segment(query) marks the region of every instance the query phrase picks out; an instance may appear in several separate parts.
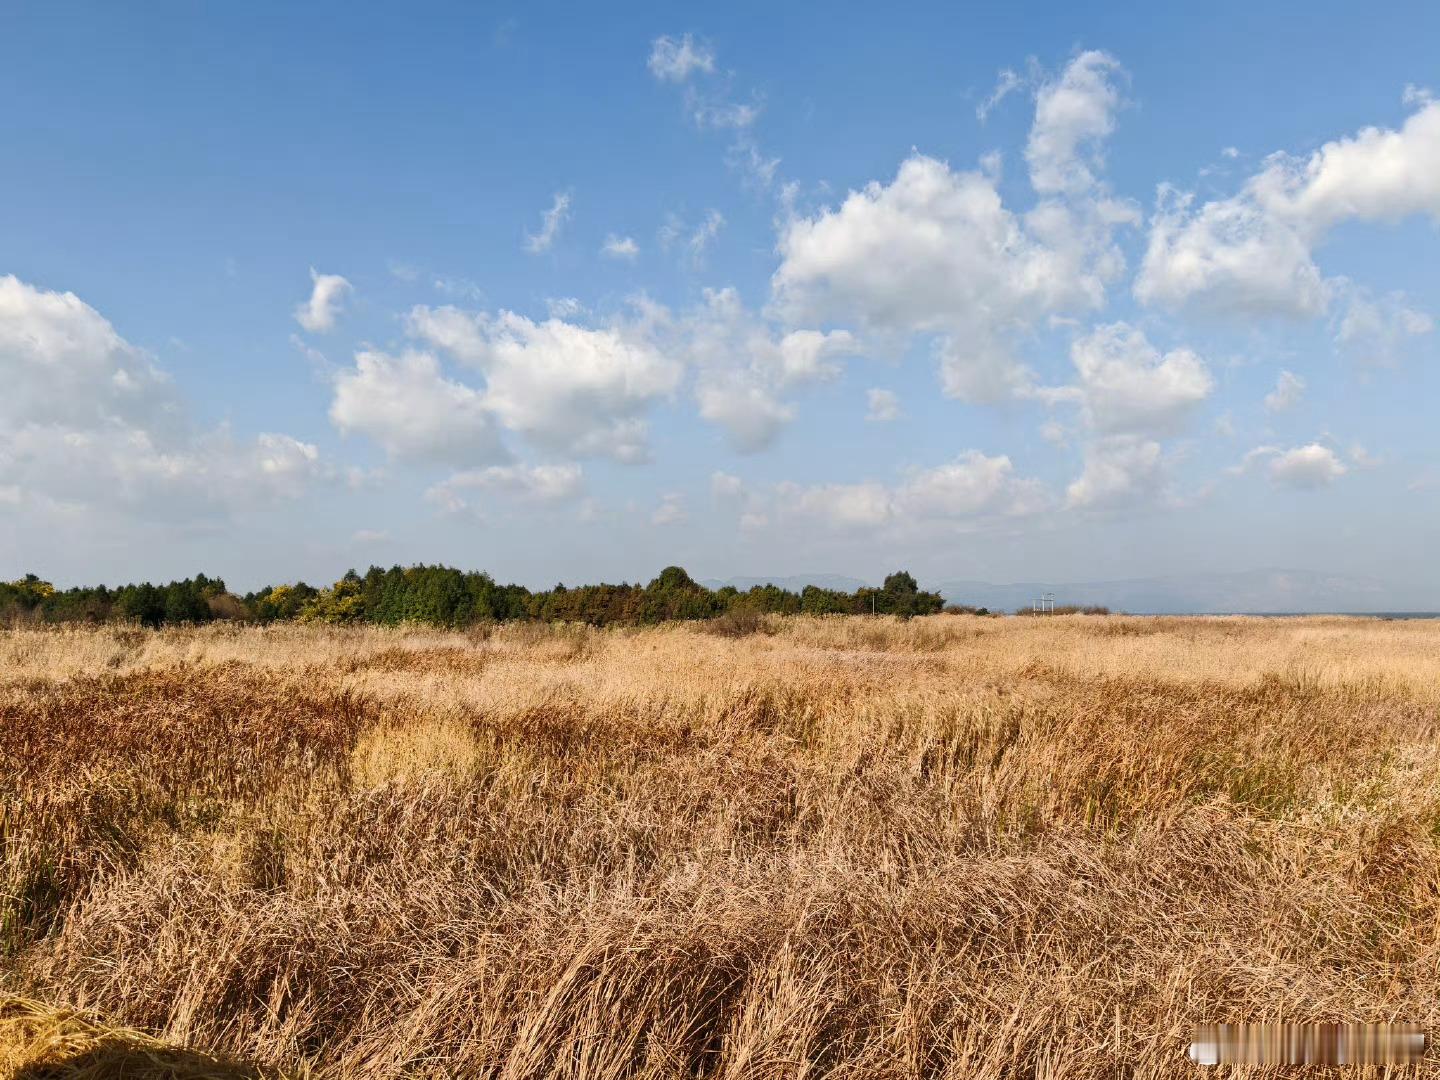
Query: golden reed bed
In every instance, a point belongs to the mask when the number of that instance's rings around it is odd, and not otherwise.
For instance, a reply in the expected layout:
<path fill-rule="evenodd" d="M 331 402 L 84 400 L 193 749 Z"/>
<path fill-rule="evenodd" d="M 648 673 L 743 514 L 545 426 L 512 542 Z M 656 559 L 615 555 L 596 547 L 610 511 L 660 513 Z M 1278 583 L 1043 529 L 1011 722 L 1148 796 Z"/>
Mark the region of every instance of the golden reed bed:
<path fill-rule="evenodd" d="M 627 632 L 520 626 L 468 633 L 319 628 L 37 631 L 0 633 L 0 957 L 0 1077 L 313 1075 L 319 1077 L 1081 1077 L 1211 1075 L 1186 1059 L 1192 1030 L 1203 1022 L 1440 1022 L 1440 622 L 1082 617 L 1008 619 L 938 616 L 907 623 L 861 618 L 773 620 L 765 633 L 729 639 L 686 625 Z"/>

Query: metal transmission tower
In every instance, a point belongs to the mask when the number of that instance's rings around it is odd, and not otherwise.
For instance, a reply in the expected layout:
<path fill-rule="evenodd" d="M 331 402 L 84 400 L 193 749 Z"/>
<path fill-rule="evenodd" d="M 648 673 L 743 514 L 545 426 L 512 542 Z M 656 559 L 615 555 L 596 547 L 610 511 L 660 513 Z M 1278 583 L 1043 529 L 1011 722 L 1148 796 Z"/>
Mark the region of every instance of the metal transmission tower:
<path fill-rule="evenodd" d="M 1054 593 L 1046 593 L 1032 600 L 1032 614 L 1054 614 Z"/>

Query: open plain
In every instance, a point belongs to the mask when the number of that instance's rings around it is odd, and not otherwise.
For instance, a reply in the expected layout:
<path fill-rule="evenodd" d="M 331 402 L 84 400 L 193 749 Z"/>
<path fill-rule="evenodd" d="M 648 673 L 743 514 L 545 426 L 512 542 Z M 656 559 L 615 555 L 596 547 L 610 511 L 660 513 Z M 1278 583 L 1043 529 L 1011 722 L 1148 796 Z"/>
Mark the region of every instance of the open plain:
<path fill-rule="evenodd" d="M 0 1077 L 231 1075 L 548 1078 L 791 1077 L 1083 1077 L 1203 1075 L 1184 1056 L 1195 1023 L 1226 1020 L 1407 1021 L 1440 1026 L 1440 623 L 1335 618 L 939 617 L 772 618 L 757 632 L 724 637 L 701 624 L 603 630 L 523 624 L 456 632 L 303 626 L 9 631 L 0 635 Z"/>

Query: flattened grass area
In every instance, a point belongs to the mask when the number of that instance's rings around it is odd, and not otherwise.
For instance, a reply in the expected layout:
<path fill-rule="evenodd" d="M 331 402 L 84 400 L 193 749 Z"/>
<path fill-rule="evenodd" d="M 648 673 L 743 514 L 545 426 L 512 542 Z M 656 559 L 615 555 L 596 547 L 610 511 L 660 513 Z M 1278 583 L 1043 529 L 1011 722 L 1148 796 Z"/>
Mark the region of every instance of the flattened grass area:
<path fill-rule="evenodd" d="M 0 642 L 0 1077 L 228 1076 L 405 1077 L 1082 1077 L 1199 1075 L 1184 1054 L 1197 1021 L 1440 1021 L 1440 624 L 1344 619 L 980 618 L 962 615 L 917 619 L 773 618 L 740 634 L 678 624 L 642 630 L 503 625 L 471 633 L 311 627 L 10 631 Z"/>
<path fill-rule="evenodd" d="M 0 1075 L 21 1080 L 195 1080 L 285 1080 L 280 1074 L 224 1056 L 167 1045 L 141 1032 L 107 1027 L 69 1011 L 17 996 L 0 996 Z"/>

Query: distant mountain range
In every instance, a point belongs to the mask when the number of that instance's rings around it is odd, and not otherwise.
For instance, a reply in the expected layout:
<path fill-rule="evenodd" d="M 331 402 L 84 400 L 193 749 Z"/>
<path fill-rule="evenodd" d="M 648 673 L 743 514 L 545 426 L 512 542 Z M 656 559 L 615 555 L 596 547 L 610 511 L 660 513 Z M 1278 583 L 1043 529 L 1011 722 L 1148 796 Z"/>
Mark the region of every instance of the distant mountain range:
<path fill-rule="evenodd" d="M 1407 590 L 1389 582 L 1371 578 L 1288 569 L 1271 568 L 1233 573 L 1191 574 L 1092 582 L 1021 582 L 1002 584 L 964 580 L 922 581 L 922 587 L 938 590 L 948 602 L 1008 611 L 1029 606 L 1034 598 L 1052 592 L 1056 605 L 1104 605 L 1116 611 L 1162 614 L 1241 613 L 1392 613 L 1440 610 L 1440 589 Z M 781 577 L 742 577 L 702 582 L 712 589 L 731 584 L 742 591 L 767 582 L 798 592 L 807 585 L 850 591 L 876 583 L 838 575 L 796 575 Z"/>
<path fill-rule="evenodd" d="M 716 579 L 704 579 L 699 583 L 712 590 L 731 585 L 741 591 L 746 591 L 757 585 L 772 584 L 787 590 L 798 592 L 811 585 L 821 588 L 850 592 L 873 584 L 862 579 L 837 575 L 818 574 L 768 577 L 736 577 L 722 580 Z"/>

